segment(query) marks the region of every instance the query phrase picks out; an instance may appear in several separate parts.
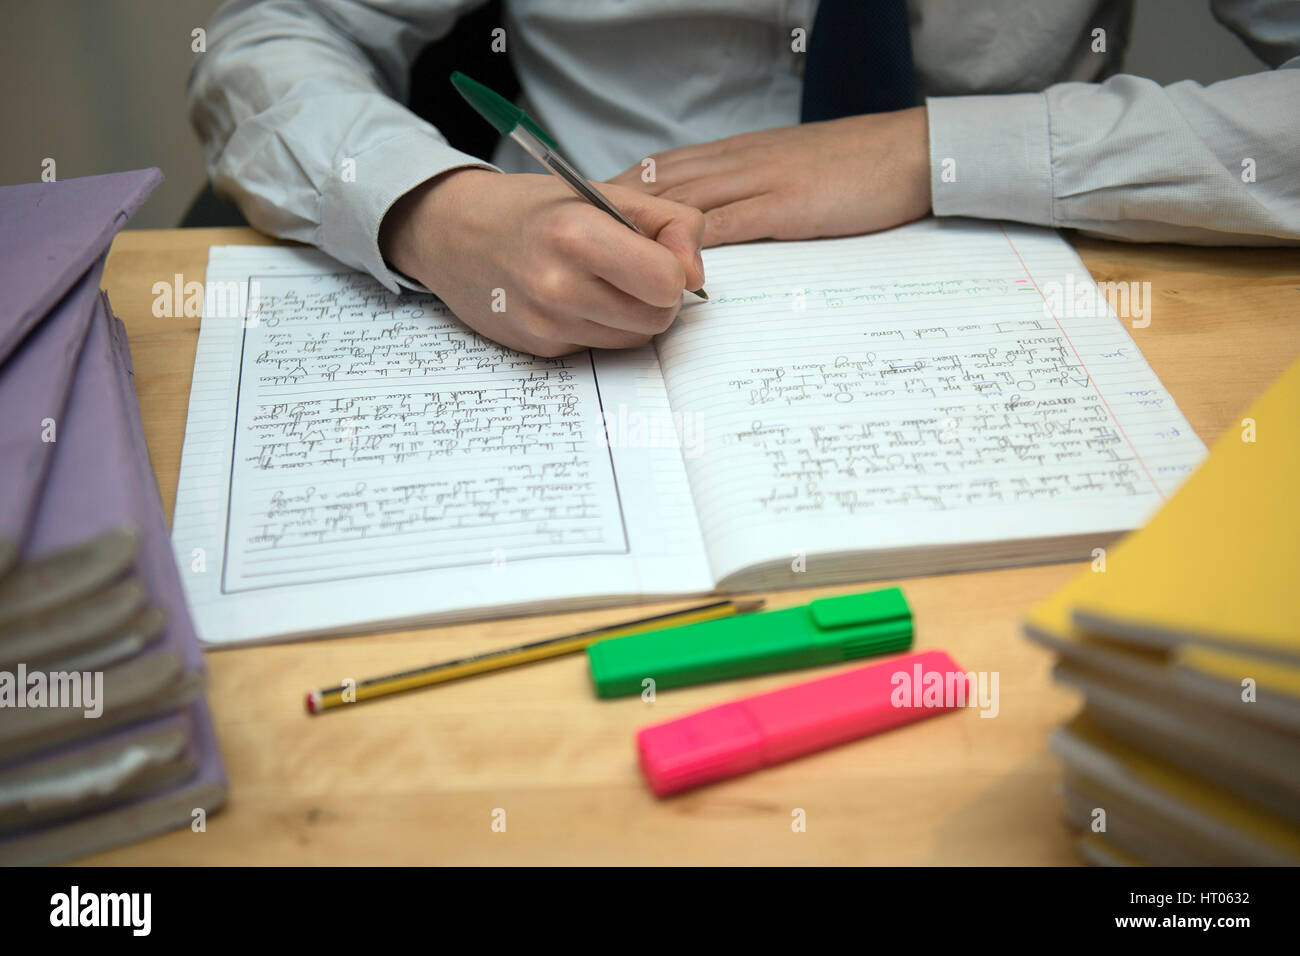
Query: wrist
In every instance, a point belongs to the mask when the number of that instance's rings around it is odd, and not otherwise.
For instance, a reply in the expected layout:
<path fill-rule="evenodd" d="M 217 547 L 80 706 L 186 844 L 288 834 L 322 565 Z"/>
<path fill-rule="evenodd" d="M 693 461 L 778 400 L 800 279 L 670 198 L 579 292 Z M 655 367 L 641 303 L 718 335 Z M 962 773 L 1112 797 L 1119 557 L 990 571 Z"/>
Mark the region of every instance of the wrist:
<path fill-rule="evenodd" d="M 474 167 L 460 167 L 437 175 L 410 190 L 393 203 L 380 225 L 379 246 L 384 259 L 394 268 L 429 285 L 421 274 L 423 262 L 438 258 L 437 248 L 439 237 L 458 235 L 464 216 L 472 203 L 471 197 L 482 189 L 481 178 L 500 175 L 492 171 Z"/>
<path fill-rule="evenodd" d="M 922 216 L 932 213 L 933 198 L 932 193 L 932 177 L 929 128 L 929 117 L 927 107 L 923 105 L 915 108 L 918 129 L 914 141 L 918 147 L 915 156 L 914 180 L 919 191 L 918 195 L 923 206 Z"/>
<path fill-rule="evenodd" d="M 930 214 L 932 202 L 930 141 L 928 112 L 925 105 L 887 113 L 862 114 L 831 122 L 848 124 L 852 131 L 854 174 L 862 184 L 870 184 L 870 205 L 876 210 L 882 189 L 887 191 L 890 206 L 904 223 Z M 872 228 L 882 228 L 873 213 Z"/>
<path fill-rule="evenodd" d="M 897 174 L 906 199 L 906 213 L 912 218 L 918 218 L 930 213 L 932 204 L 930 143 L 928 114 L 925 106 L 918 106 L 890 114 L 896 123 L 891 147 L 895 152 Z"/>

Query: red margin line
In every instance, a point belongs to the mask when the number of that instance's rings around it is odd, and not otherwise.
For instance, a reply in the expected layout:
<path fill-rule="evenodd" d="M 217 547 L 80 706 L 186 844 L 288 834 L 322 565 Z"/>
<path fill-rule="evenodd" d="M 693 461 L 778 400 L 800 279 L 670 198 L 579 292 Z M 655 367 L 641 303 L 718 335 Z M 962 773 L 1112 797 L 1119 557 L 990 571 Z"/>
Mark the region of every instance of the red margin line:
<path fill-rule="evenodd" d="M 1055 321 L 1088 378 L 1088 380 L 1132 452 L 1135 458 L 1139 462 L 1156 492 L 1163 502 L 1167 499 L 1116 416 L 1104 396 L 1060 321 L 1051 308 L 1038 284 L 1028 269 L 1021 255 L 1003 226 L 999 223 L 999 228 L 1019 262 L 1026 276 L 1039 294 L 1044 306 Z"/>

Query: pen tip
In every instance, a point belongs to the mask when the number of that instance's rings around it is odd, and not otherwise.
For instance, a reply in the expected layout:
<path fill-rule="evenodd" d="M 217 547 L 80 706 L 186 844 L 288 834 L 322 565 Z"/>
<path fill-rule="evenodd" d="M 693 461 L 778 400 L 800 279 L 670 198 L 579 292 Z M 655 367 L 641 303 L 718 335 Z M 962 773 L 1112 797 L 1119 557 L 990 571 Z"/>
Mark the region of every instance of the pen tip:
<path fill-rule="evenodd" d="M 706 301 L 709 301 L 709 296 L 703 288 L 696 290 L 691 290 L 693 294 L 697 296 Z"/>

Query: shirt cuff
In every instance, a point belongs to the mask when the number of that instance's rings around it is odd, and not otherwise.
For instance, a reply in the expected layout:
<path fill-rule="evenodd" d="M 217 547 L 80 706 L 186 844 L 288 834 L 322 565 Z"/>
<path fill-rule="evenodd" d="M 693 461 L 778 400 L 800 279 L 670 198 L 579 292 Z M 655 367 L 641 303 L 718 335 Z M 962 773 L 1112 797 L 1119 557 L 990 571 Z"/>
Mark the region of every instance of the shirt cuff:
<path fill-rule="evenodd" d="M 456 150 L 427 130 L 415 130 L 385 141 L 355 157 L 351 176 L 335 176 L 330 178 L 322 194 L 319 247 L 344 263 L 367 271 L 392 292 L 400 292 L 401 288 L 422 289 L 419 285 L 389 267 L 379 247 L 379 230 L 385 215 L 396 201 L 415 187 L 448 170 L 469 167 L 498 171 L 495 166 L 469 154 Z"/>
<path fill-rule="evenodd" d="M 927 98 L 930 146 L 932 209 L 935 215 L 1004 219 L 1045 226 L 1054 226 L 1051 142 L 1046 95 L 1040 93 Z"/>

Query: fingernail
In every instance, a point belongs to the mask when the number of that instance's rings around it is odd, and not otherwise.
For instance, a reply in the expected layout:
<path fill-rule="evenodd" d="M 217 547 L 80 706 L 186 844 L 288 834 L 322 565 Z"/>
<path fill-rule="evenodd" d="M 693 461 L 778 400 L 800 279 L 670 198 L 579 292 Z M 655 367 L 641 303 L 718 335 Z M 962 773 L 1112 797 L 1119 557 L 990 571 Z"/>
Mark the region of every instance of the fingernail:
<path fill-rule="evenodd" d="M 704 267 L 701 250 L 697 250 L 695 254 L 695 263 L 696 267 L 699 271 L 702 281 L 704 274 Z"/>

